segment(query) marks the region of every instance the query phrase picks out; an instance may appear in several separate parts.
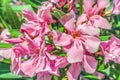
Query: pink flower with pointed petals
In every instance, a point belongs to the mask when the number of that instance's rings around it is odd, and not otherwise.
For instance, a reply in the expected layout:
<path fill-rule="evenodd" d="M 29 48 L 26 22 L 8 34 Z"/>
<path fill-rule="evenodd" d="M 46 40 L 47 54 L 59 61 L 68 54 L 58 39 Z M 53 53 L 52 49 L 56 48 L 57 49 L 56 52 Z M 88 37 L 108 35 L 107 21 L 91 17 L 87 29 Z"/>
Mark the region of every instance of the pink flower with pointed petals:
<path fill-rule="evenodd" d="M 101 46 L 104 57 L 105 57 L 104 62 L 106 64 L 110 61 L 114 61 L 116 63 L 120 63 L 120 56 L 119 58 L 120 54 L 120 47 L 119 43 L 120 45 L 120 40 L 113 35 L 111 35 L 111 37 L 109 41 L 105 42 L 101 42 Z"/>
<path fill-rule="evenodd" d="M 83 13 L 85 14 L 81 14 L 83 15 L 78 18 L 78 22 L 77 25 L 80 24 L 87 23 L 93 25 L 93 26 L 102 28 L 106 29 L 110 29 L 111 27 L 111 26 L 108 21 L 104 18 L 102 16 L 106 15 L 105 12 L 106 7 L 108 7 L 110 3 L 109 0 L 84 0 L 84 2 L 83 7 L 85 12 Z"/>
<path fill-rule="evenodd" d="M 46 34 L 50 31 L 49 26 L 49 25 L 52 21 L 52 17 L 50 13 L 51 6 L 48 5 L 48 7 L 46 6 L 48 8 L 44 9 L 41 8 L 45 8 L 43 7 L 39 8 L 38 10 L 38 14 L 36 15 L 33 11 L 26 9 L 23 10 L 23 15 L 24 15 L 27 22 L 25 25 L 24 23 L 20 31 L 24 33 L 30 34 L 28 35 L 31 36 L 33 38 L 37 36 L 37 35 L 42 33 Z"/>
<path fill-rule="evenodd" d="M 84 53 L 86 50 L 92 53 L 96 52 L 99 46 L 100 41 L 99 40 L 97 37 L 94 36 L 99 34 L 97 33 L 99 32 L 94 31 L 97 30 L 89 26 L 83 25 L 81 25 L 75 26 L 75 19 L 74 21 L 75 17 L 74 14 L 71 12 L 67 14 L 60 19 L 61 22 L 64 26 L 66 30 L 66 33 L 62 33 L 58 31 L 53 31 L 53 38 L 55 45 L 62 46 L 67 53 L 67 58 L 70 63 L 81 62 L 83 58 Z M 89 33 L 89 30 L 93 30 L 93 33 Z M 96 43 L 95 45 L 94 43 L 95 43 Z M 93 47 L 93 43 L 94 45 Z M 88 27 L 90 28 L 87 28 Z"/>
<path fill-rule="evenodd" d="M 46 49 L 49 47 L 46 47 L 44 40 L 43 39 L 41 43 L 41 41 L 40 36 L 37 37 L 33 39 L 33 40 L 28 37 L 30 36 L 27 36 L 24 42 L 17 44 L 16 45 L 13 49 L 12 58 L 11 57 L 12 61 L 12 65 L 11 68 L 12 72 L 16 73 L 17 74 L 21 74 L 22 71 L 23 75 L 22 73 L 23 76 L 33 77 L 35 74 L 40 73 L 42 74 L 44 72 L 48 72 L 50 74 L 54 74 L 59 76 L 59 72 L 58 69 L 61 68 L 65 67 L 68 63 L 65 57 L 55 56 L 57 55 L 52 55 L 49 53 L 47 52 L 49 51 L 46 51 L 50 49 Z"/>

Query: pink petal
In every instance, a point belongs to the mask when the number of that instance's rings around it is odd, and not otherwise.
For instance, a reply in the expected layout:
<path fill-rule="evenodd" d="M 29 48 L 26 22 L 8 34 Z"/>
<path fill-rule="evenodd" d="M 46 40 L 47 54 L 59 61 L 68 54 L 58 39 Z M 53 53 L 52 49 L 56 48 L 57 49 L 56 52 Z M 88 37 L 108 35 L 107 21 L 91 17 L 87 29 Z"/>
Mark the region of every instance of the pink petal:
<path fill-rule="evenodd" d="M 0 39 L 2 39 L 2 40 L 10 38 L 10 34 L 8 30 L 6 29 L 2 31 L 0 35 Z"/>
<path fill-rule="evenodd" d="M 100 33 L 100 29 L 96 27 L 89 25 L 79 25 L 77 28 L 78 32 L 79 31 L 79 29 L 82 34 L 93 35 L 91 36 L 95 35 L 99 35 Z"/>
<path fill-rule="evenodd" d="M 39 56 L 42 58 L 39 58 L 36 66 L 36 72 L 40 72 L 51 71 L 50 63 L 47 58 L 46 56 Z"/>
<path fill-rule="evenodd" d="M 66 46 L 70 44 L 71 44 L 71 39 L 72 37 L 71 36 L 64 33 L 59 32 L 57 31 L 53 31 L 53 35 L 52 33 L 53 37 L 53 40 L 55 45 L 62 46 Z"/>
<path fill-rule="evenodd" d="M 16 74 L 20 73 L 21 67 L 21 57 L 19 53 L 12 52 L 11 59 L 12 64 L 11 65 L 11 71 L 15 74 Z"/>
<path fill-rule="evenodd" d="M 35 31 L 35 26 L 36 25 L 32 24 L 28 23 L 30 24 L 23 24 L 20 30 L 23 34 L 24 32 L 32 36 L 35 36 L 37 34 L 33 34 Z"/>
<path fill-rule="evenodd" d="M 105 78 L 105 75 L 102 73 L 96 71 L 94 74 L 95 75 L 101 80 Z"/>
<path fill-rule="evenodd" d="M 52 75 L 48 74 L 50 73 L 44 72 L 40 72 L 42 73 L 38 73 L 37 78 L 37 80 L 51 80 L 52 79 Z"/>
<path fill-rule="evenodd" d="M 23 15 L 24 15 L 27 21 L 37 21 L 38 19 L 36 15 L 32 10 L 24 9 L 23 11 Z"/>
<path fill-rule="evenodd" d="M 44 9 L 41 13 L 41 17 L 45 22 L 46 20 L 49 25 L 53 20 L 52 19 L 52 17 L 49 9 L 45 10 Z"/>
<path fill-rule="evenodd" d="M 84 55 L 84 60 L 83 64 L 86 72 L 92 73 L 95 72 L 95 71 L 97 67 L 98 62 L 97 61 L 94 57 L 86 55 Z"/>
<path fill-rule="evenodd" d="M 110 4 L 110 0 L 99 0 L 97 1 L 99 9 L 102 9 L 108 7 Z"/>
<path fill-rule="evenodd" d="M 68 80 L 77 80 L 79 75 L 81 71 L 80 63 L 73 63 L 69 68 L 69 70 L 67 72 Z"/>
<path fill-rule="evenodd" d="M 113 0 L 114 4 L 114 6 L 112 12 L 114 14 L 120 14 L 120 1 L 118 0 Z"/>
<path fill-rule="evenodd" d="M 66 57 L 59 57 L 56 59 L 56 63 L 55 66 L 59 68 L 63 68 L 67 66 L 68 65 L 68 61 L 67 61 Z"/>
<path fill-rule="evenodd" d="M 86 12 L 90 11 L 92 9 L 92 5 L 96 2 L 93 0 L 84 0 L 83 7 L 85 11 Z"/>
<path fill-rule="evenodd" d="M 63 16 L 60 20 L 61 24 L 64 25 L 65 29 L 66 29 L 71 32 L 74 31 L 75 25 L 75 16 L 74 12 L 71 12 Z"/>
<path fill-rule="evenodd" d="M 91 53 L 93 53 L 97 51 L 99 47 L 100 43 L 100 40 L 98 38 L 90 36 L 83 36 L 86 37 L 84 41 L 85 48 Z"/>
<path fill-rule="evenodd" d="M 67 58 L 68 62 L 73 63 L 77 62 L 81 62 L 83 57 L 83 48 L 82 44 L 79 40 L 75 40 L 73 44 L 67 53 Z"/>
<path fill-rule="evenodd" d="M 21 69 L 24 74 L 30 77 L 32 77 L 36 74 L 35 73 L 36 68 L 34 64 L 34 60 L 28 60 L 24 62 L 21 64 Z"/>
<path fill-rule="evenodd" d="M 24 41 L 20 38 L 12 38 L 10 39 L 6 39 L 5 41 L 13 44 L 20 43 Z"/>
<path fill-rule="evenodd" d="M 86 14 L 82 14 L 79 18 L 78 16 L 77 23 L 76 23 L 78 27 L 80 25 L 86 23 L 85 21 L 89 20 L 87 19 L 87 15 Z"/>
<path fill-rule="evenodd" d="M 106 29 L 111 29 L 111 26 L 109 22 L 104 18 L 98 15 L 95 15 L 93 18 L 93 22 L 95 23 L 93 23 L 95 27 L 98 27 Z"/>

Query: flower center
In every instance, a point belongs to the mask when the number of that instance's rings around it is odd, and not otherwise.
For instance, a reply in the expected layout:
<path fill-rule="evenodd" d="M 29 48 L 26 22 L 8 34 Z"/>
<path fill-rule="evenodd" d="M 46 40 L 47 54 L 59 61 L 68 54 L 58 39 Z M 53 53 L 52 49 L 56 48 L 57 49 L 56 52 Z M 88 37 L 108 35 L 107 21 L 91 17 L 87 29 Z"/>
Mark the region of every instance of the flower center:
<path fill-rule="evenodd" d="M 81 35 L 77 32 L 73 32 L 72 34 L 73 38 L 77 38 Z"/>

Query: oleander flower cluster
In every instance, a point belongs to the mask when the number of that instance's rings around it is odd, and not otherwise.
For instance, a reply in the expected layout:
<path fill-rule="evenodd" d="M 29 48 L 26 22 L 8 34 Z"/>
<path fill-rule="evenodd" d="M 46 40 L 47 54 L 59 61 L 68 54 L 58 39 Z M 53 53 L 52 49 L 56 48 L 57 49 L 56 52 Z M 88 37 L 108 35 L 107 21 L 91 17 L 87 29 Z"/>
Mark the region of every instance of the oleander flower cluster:
<path fill-rule="evenodd" d="M 33 77 L 37 75 L 37 80 L 50 80 L 52 79 L 52 75 L 61 76 L 60 73 L 59 69 L 63 68 L 67 68 L 66 73 L 68 80 L 77 80 L 82 71 L 85 71 L 92 74 L 96 73 L 96 70 L 98 65 L 98 61 L 95 56 L 97 52 L 101 52 L 100 53 L 104 58 L 104 65 L 105 65 L 110 62 L 108 61 L 113 61 L 116 63 L 120 64 L 120 39 L 116 37 L 112 34 L 111 35 L 110 39 L 107 41 L 101 41 L 100 39 L 100 35 L 101 29 L 107 30 L 111 30 L 111 25 L 106 17 L 112 14 L 116 15 L 120 14 L 120 1 L 118 0 L 113 0 L 113 5 L 112 7 L 108 12 L 107 9 L 110 5 L 110 0 L 83 0 L 83 12 L 80 16 L 78 13 L 78 9 L 75 5 L 79 2 L 76 0 L 49 0 L 45 2 L 44 2 L 42 6 L 39 7 L 37 13 L 31 10 L 27 9 L 23 9 L 23 14 L 25 19 L 25 23 L 23 23 L 20 29 L 21 35 L 17 38 L 11 38 L 5 33 L 1 34 L 0 39 L 5 42 L 14 44 L 13 48 L 5 49 L 1 52 L 0 53 L 1 58 L 2 57 L 6 58 L 5 55 L 2 55 L 3 52 L 10 50 L 9 52 L 12 64 L 11 65 L 11 70 L 13 74 L 17 74 L 21 75 L 25 77 Z M 58 10 L 58 13 L 62 11 L 64 12 L 64 15 L 60 16 L 60 18 L 55 18 L 55 16 L 51 13 L 54 13 L 54 10 Z M 55 25 L 60 24 L 63 30 L 59 30 L 59 29 L 60 28 Z M 65 12 L 63 11 L 66 6 L 67 6 L 67 11 Z M 59 55 L 62 54 L 63 52 L 63 55 Z"/>

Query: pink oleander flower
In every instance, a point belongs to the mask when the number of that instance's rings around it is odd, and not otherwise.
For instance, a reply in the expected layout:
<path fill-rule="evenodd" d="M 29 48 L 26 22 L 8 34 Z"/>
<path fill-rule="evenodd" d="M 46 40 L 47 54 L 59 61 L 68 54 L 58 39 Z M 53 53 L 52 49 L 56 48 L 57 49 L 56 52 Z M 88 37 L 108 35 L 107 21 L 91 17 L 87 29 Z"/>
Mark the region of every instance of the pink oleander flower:
<path fill-rule="evenodd" d="M 112 12 L 114 14 L 120 14 L 120 0 L 113 0 L 114 6 Z"/>
<path fill-rule="evenodd" d="M 58 55 L 53 55 L 50 53 L 48 52 L 54 48 L 52 45 L 47 45 L 45 42 L 45 35 L 50 31 L 49 27 L 48 27 L 51 22 L 52 19 L 50 14 L 49 9 L 43 9 L 45 10 L 40 10 L 40 11 L 37 16 L 32 11 L 28 10 L 24 10 L 24 16 L 25 16 L 27 21 L 26 24 L 24 24 L 20 30 L 22 33 L 24 35 L 18 38 L 7 39 L 6 41 L 12 43 L 16 45 L 12 48 L 12 55 L 11 59 L 12 63 L 11 67 L 11 71 L 16 74 L 20 74 L 24 76 L 31 77 L 36 76 L 34 75 L 38 74 L 38 80 L 40 80 L 39 77 L 42 79 L 42 77 L 47 76 L 46 72 L 47 73 L 50 74 L 48 75 L 52 74 L 59 76 L 59 68 L 61 68 L 65 67 L 68 63 L 66 57 L 56 56 Z M 43 75 L 44 73 L 44 76 Z"/>
<path fill-rule="evenodd" d="M 120 47 L 119 43 L 120 45 L 120 40 L 113 35 L 111 35 L 111 37 L 109 41 L 105 42 L 101 42 L 101 46 L 104 58 L 104 63 L 106 64 L 110 61 L 114 61 L 115 63 L 119 63 L 120 65 L 120 56 L 119 58 L 120 54 Z"/>
<path fill-rule="evenodd" d="M 96 52 L 99 46 L 100 41 L 99 40 L 99 39 L 95 36 L 99 34 L 99 29 L 91 27 L 92 26 L 81 25 L 77 25 L 76 27 L 75 22 L 75 17 L 73 13 L 71 12 L 67 14 L 60 19 L 61 23 L 63 24 L 66 30 L 66 33 L 62 33 L 58 31 L 53 31 L 53 38 L 55 45 L 62 46 L 65 50 L 67 53 L 67 58 L 70 63 L 79 62 L 81 62 L 85 51 L 87 50 L 87 51 L 92 53 Z M 96 43 L 95 45 L 94 43 L 95 43 Z M 93 47 L 93 43 L 94 45 Z"/>
<path fill-rule="evenodd" d="M 78 23 L 76 24 L 80 24 L 87 23 L 93 25 L 94 27 L 98 27 L 106 29 L 110 29 L 111 27 L 111 26 L 107 20 L 108 19 L 106 19 L 102 17 L 106 15 L 105 11 L 106 7 L 108 7 L 110 3 L 110 1 L 108 0 L 84 0 L 83 6 L 84 10 L 84 14 L 81 15 L 78 19 Z"/>
<path fill-rule="evenodd" d="M 58 69 L 61 68 L 65 67 L 68 63 L 65 57 L 61 57 L 53 55 L 51 55 L 47 50 L 49 49 L 46 49 L 44 40 L 41 41 L 40 37 L 42 36 L 40 36 L 36 37 L 36 38 L 32 40 L 33 39 L 28 39 L 26 36 L 26 40 L 23 42 L 15 45 L 14 49 L 13 47 L 12 59 L 11 57 L 12 61 L 12 64 L 11 69 L 13 72 L 14 73 L 24 74 L 24 76 L 28 76 L 31 77 L 36 76 L 34 75 L 38 73 L 40 75 L 39 73 L 41 73 L 41 74 L 45 72 L 48 72 L 50 74 L 54 74 L 59 76 L 59 72 Z"/>
<path fill-rule="evenodd" d="M 64 26 L 66 30 L 66 32 L 64 33 L 60 33 L 62 32 L 56 31 L 54 29 L 53 34 L 53 38 L 54 44 L 58 46 L 62 46 L 64 49 L 66 53 L 67 51 L 67 58 L 68 62 L 72 63 L 72 64 L 69 69 L 67 73 L 69 80 L 77 80 L 77 78 L 80 73 L 82 68 L 80 66 L 82 66 L 83 65 L 86 71 L 92 73 L 96 70 L 97 64 L 97 62 L 94 57 L 90 53 L 92 53 L 96 52 L 98 49 L 100 42 L 97 36 L 98 34 L 99 36 L 99 29 L 97 28 L 95 28 L 89 25 L 76 25 L 75 22 L 75 17 L 73 12 L 71 12 L 67 14 L 60 19 L 60 21 Z M 80 65 L 79 61 L 80 62 L 82 62 L 82 65 Z M 89 53 L 87 52 L 91 52 Z"/>

